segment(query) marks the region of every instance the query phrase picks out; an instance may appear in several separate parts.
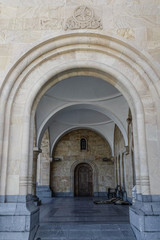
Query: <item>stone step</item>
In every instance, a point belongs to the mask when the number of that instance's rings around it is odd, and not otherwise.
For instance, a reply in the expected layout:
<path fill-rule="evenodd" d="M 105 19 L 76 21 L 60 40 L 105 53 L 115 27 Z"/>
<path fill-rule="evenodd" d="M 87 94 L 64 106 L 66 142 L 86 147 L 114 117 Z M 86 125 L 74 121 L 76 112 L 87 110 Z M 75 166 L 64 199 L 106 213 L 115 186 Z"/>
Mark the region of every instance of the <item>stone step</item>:
<path fill-rule="evenodd" d="M 35 240 L 47 240 L 51 239 L 56 240 L 56 239 L 61 240 L 135 240 L 135 237 L 133 232 L 129 224 L 42 224 L 39 229 L 35 238 Z"/>

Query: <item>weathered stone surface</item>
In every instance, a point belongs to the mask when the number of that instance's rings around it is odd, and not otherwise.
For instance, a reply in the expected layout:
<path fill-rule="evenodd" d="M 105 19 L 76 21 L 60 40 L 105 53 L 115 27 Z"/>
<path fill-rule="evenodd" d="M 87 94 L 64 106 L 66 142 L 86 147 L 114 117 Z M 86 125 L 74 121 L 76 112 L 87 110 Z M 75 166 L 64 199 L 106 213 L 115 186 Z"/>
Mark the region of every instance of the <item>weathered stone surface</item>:
<path fill-rule="evenodd" d="M 160 235 L 160 227 L 159 229 L 160 223 L 160 203 L 158 197 L 154 200 L 154 196 L 149 195 L 149 196 L 138 195 L 134 206 L 130 207 L 130 222 L 133 230 L 138 240 L 141 240 L 158 239 Z"/>
<path fill-rule="evenodd" d="M 88 160 L 88 164 L 94 160 L 96 166 L 98 170 L 97 174 L 98 182 L 98 191 L 95 192 L 103 193 L 107 191 L 108 187 L 114 187 L 114 167 L 112 162 L 103 162 L 102 159 L 106 157 L 109 158 L 111 157 L 111 150 L 109 144 L 100 136 L 94 132 L 89 130 L 81 130 L 76 130 L 66 135 L 59 141 L 54 150 L 53 158 L 60 158 L 61 160 L 52 162 L 51 171 L 51 187 L 53 191 L 57 193 L 59 192 L 63 193 L 64 192 L 73 192 L 73 189 L 71 189 L 71 174 L 72 176 L 71 168 L 74 163 L 77 162 L 77 164 Z M 87 150 L 80 150 L 80 140 L 85 137 L 87 140 Z"/>
<path fill-rule="evenodd" d="M 35 206 L 32 199 L 32 195 L 28 196 L 27 195 L 25 202 L 7 203 L 0 203 L 0 239 L 10 239 L 8 240 L 15 239 L 24 239 L 28 240 L 29 239 L 33 239 L 35 235 L 38 228 L 39 220 L 39 207 Z"/>
<path fill-rule="evenodd" d="M 75 8 L 79 7 L 79 5 L 86 5 L 93 8 L 97 15 L 101 17 L 104 30 L 102 31 L 106 34 L 109 33 L 114 34 L 130 41 L 150 52 L 150 53 L 155 59 L 160 60 L 159 45 L 159 34 L 158 36 L 160 26 L 159 23 L 159 2 L 133 1 L 100 1 L 90 0 L 81 2 L 72 0 L 64 1 L 49 1 L 44 6 L 42 1 L 35 2 L 29 1 L 24 1 L 19 4 L 14 1 L 14 3 L 8 0 L 0 6 L 1 17 L 0 26 L 2 38 L 5 44 L 12 39 L 12 44 L 13 48 L 16 48 L 17 40 L 18 38 L 19 44 L 37 42 L 41 39 L 45 38 L 46 34 L 49 37 L 53 36 L 53 31 L 59 33 L 63 32 L 66 20 L 73 14 Z M 10 61 L 12 60 L 15 54 L 11 53 L 8 55 L 9 59 L 4 64 L 4 61 L 2 70 L 6 69 Z M 20 50 L 17 49 L 17 55 L 21 54 Z M 12 34 L 14 29 L 14 35 Z"/>

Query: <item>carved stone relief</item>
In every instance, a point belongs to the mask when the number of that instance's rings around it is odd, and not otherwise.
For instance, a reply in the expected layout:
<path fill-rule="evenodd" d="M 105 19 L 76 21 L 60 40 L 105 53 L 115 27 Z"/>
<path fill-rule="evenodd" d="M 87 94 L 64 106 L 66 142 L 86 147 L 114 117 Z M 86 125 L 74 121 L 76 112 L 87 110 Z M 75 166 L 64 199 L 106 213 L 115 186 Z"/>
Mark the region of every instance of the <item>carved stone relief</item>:
<path fill-rule="evenodd" d="M 83 29 L 96 29 L 100 28 L 100 29 L 104 28 L 102 26 L 101 19 L 95 16 L 93 9 L 86 6 L 79 6 L 79 7 L 75 9 L 73 16 L 67 19 L 65 26 L 65 30 L 70 29 L 70 30 Z"/>

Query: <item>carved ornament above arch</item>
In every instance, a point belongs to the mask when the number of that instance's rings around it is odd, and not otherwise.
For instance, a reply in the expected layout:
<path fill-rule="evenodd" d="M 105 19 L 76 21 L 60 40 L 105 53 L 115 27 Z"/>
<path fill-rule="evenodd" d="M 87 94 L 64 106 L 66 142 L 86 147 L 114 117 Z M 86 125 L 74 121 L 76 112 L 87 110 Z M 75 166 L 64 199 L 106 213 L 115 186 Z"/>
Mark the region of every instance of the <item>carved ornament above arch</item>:
<path fill-rule="evenodd" d="M 80 6 L 76 8 L 72 17 L 68 18 L 65 25 L 65 30 L 70 30 L 83 29 L 103 29 L 101 21 L 101 19 L 96 16 L 93 9 L 87 6 Z"/>

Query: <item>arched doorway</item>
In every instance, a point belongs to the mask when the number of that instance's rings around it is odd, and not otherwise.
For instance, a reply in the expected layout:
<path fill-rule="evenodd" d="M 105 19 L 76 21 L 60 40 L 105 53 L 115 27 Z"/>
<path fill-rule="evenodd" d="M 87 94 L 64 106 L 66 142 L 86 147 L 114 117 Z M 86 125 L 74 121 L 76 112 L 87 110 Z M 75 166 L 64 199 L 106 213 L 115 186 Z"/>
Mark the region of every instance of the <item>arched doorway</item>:
<path fill-rule="evenodd" d="M 78 167 L 75 168 L 74 177 L 74 195 L 77 196 L 92 196 L 93 194 L 93 171 L 90 165 L 86 163 L 82 163 L 76 166 Z"/>

